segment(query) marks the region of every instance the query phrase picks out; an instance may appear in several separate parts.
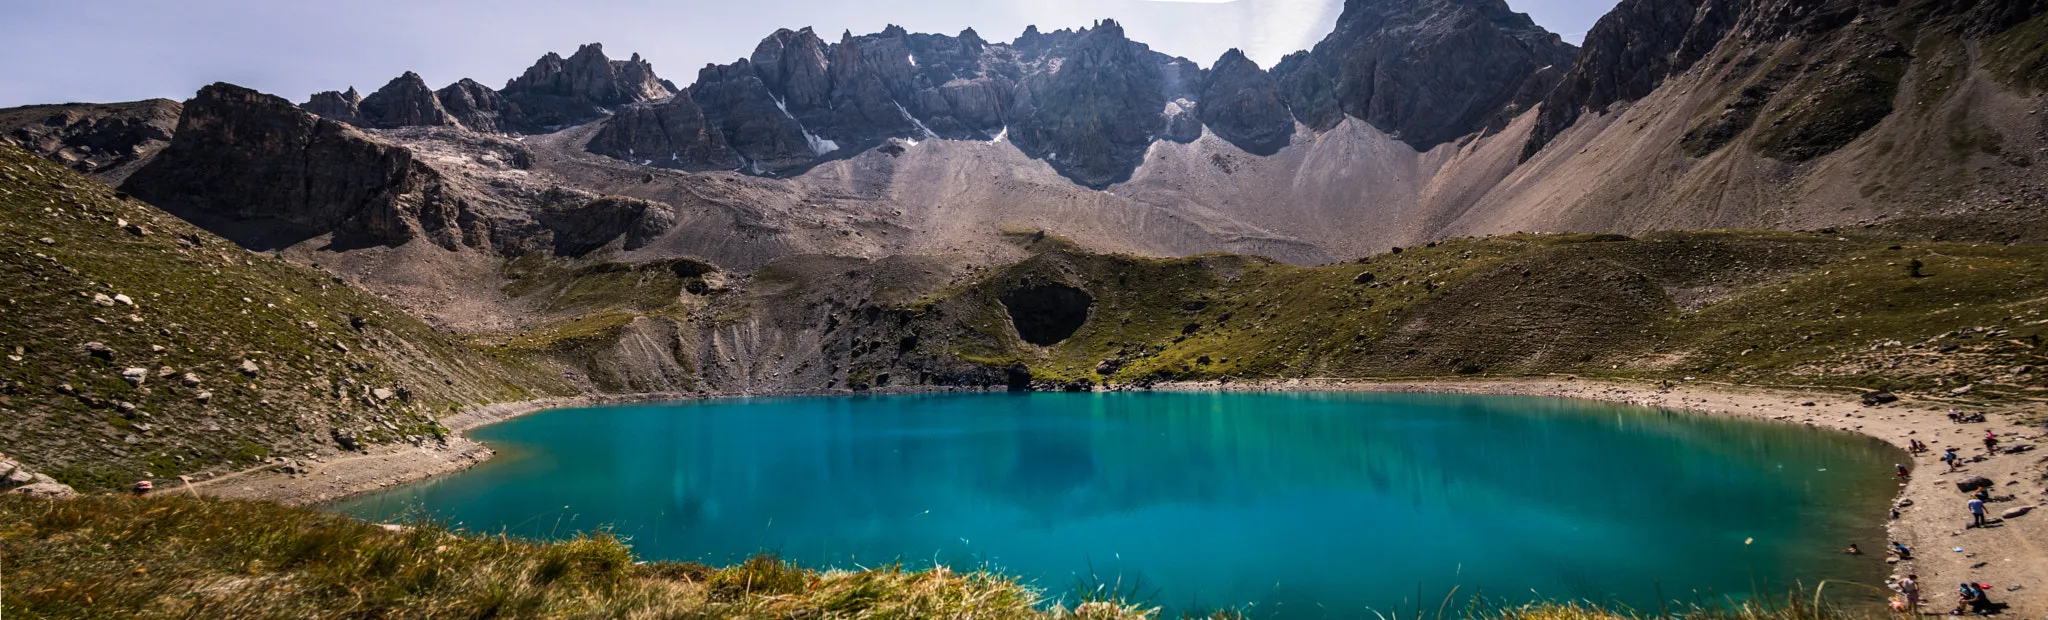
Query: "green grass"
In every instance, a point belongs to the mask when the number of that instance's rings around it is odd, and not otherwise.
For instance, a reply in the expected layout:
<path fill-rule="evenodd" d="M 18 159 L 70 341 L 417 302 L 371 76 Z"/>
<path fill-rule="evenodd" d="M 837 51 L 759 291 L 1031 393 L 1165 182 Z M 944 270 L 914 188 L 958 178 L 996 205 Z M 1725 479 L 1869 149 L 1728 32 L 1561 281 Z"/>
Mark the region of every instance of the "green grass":
<path fill-rule="evenodd" d="M 66 483 L 88 489 L 127 485 L 138 479 L 243 468 L 276 454 L 300 455 L 328 449 L 327 429 L 345 429 L 372 443 L 404 440 L 385 426 L 432 427 L 433 413 L 455 405 L 506 399 L 559 388 L 545 374 L 499 364 L 383 302 L 324 274 L 262 254 L 252 253 L 97 183 L 13 147 L 0 148 L 0 354 L 0 406 L 14 413 L 0 417 L 0 443 L 10 455 L 35 463 Z M 372 401 L 369 389 L 407 387 L 412 400 Z M 85 346 L 101 342 L 115 351 L 111 362 L 87 355 Z M 148 374 L 142 386 L 131 385 L 119 375 L 125 368 L 143 368 Z M 261 368 L 254 377 L 240 372 L 245 359 Z M 128 297 L 130 303 L 96 301 L 95 295 Z M 361 330 L 351 325 L 352 316 L 368 321 Z M 180 380 L 188 373 L 197 378 L 196 386 Z"/>
<path fill-rule="evenodd" d="M 1566 373 L 1645 380 L 1699 376 L 1748 383 L 1944 391 L 1976 382 L 1971 398 L 2041 398 L 2039 376 L 2009 375 L 2009 367 L 2047 363 L 2048 247 L 1845 240 L 1827 235 L 1753 231 L 1656 233 L 1639 239 L 1607 235 L 1530 235 L 1454 240 L 1340 265 L 1306 268 L 1237 257 L 1158 259 L 1050 251 L 919 303 L 953 327 L 928 326 L 923 332 L 960 334 L 941 345 L 954 356 L 992 367 L 1026 363 L 1035 379 L 1051 383 L 1134 383 L 1173 379 L 1328 377 L 1381 378 Z M 1070 339 L 1038 348 L 1017 339 L 998 297 L 1023 281 L 1071 283 L 1097 296 L 1088 321 Z M 1909 273 L 1912 260 L 1924 262 L 1923 278 Z"/>
<path fill-rule="evenodd" d="M 911 570 L 898 564 L 855 570 L 813 570 L 763 555 L 723 568 L 691 563 L 638 561 L 628 541 L 604 530 L 553 543 L 453 530 L 429 522 L 394 530 L 341 516 L 263 502 L 208 500 L 172 495 L 143 499 L 100 494 L 59 501 L 0 495 L 0 546 L 8 557 L 7 596 L 0 600 L 0 614 L 42 618 L 584 618 L 822 618 L 1133 619 L 1157 617 L 1157 608 L 1132 599 L 1131 588 L 1107 584 L 1066 604 L 1047 600 L 1034 585 L 993 571 Z M 1389 612 L 1393 618 L 1485 620 L 1621 620 L 1651 616 L 1572 601 L 1497 606 L 1453 591 L 1437 602 Z M 1708 620 L 1829 620 L 1853 615 L 1805 593 L 1666 611 L 1669 616 Z M 1234 619 L 1254 616 L 1234 608 L 1183 617 Z"/>

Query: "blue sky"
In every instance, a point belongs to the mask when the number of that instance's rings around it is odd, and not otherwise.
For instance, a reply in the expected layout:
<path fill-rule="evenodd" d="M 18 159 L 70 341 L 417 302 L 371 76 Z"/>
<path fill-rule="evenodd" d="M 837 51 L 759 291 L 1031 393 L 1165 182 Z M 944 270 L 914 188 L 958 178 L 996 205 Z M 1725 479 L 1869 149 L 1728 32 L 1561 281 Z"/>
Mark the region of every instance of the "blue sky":
<path fill-rule="evenodd" d="M 913 31 L 954 33 L 971 26 L 989 41 L 1008 41 L 1032 23 L 1046 30 L 1086 26 L 1100 18 L 1117 18 L 1134 39 L 1207 66 L 1229 48 L 1240 47 L 1263 65 L 1321 39 L 1334 21 L 1342 0 L 747 0 L 743 1 L 513 0 L 459 2 L 440 0 L 357 0 L 349 2 L 303 2 L 295 0 L 10 0 L 8 33 L 0 45 L 0 106 L 77 101 L 113 102 L 158 97 L 184 99 L 205 83 L 224 80 L 301 101 L 312 92 L 354 86 L 366 93 L 406 70 L 419 71 L 435 88 L 467 76 L 497 88 L 547 51 L 571 52 L 579 44 L 598 40 L 615 59 L 641 52 L 662 76 L 686 85 L 705 63 L 724 63 L 749 54 L 758 41 L 778 27 L 814 26 L 831 41 L 843 30 L 867 34 L 894 22 Z M 1611 0 L 1509 0 L 1511 6 L 1574 43 L 1613 4 Z"/>

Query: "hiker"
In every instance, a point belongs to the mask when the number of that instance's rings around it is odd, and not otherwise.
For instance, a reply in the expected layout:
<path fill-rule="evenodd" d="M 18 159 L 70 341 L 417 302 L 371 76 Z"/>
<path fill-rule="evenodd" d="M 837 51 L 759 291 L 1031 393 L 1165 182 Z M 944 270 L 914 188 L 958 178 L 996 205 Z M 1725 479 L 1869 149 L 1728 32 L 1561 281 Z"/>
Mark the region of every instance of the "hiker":
<path fill-rule="evenodd" d="M 1911 560 L 1911 552 L 1909 548 L 1896 541 L 1891 541 L 1892 552 L 1897 555 L 1900 560 Z"/>
<path fill-rule="evenodd" d="M 1968 507 L 1973 517 L 1972 527 L 1983 527 L 1987 524 L 1986 515 L 1985 500 L 1974 497 L 1968 501 Z"/>
<path fill-rule="evenodd" d="M 1988 453 L 1993 454 L 1997 454 L 1997 449 L 1998 439 L 1995 432 L 1988 430 L 1983 441 Z"/>
<path fill-rule="evenodd" d="M 137 497 L 145 497 L 153 488 L 153 482 L 146 480 L 135 482 L 132 488 L 133 494 Z"/>
<path fill-rule="evenodd" d="M 1962 417 L 1958 410 L 1952 407 L 1947 413 L 1948 418 L 1953 423 L 1962 423 Z"/>
<path fill-rule="evenodd" d="M 1948 465 L 1948 472 L 1954 472 L 1959 468 L 1960 462 L 1960 458 L 1955 447 L 1947 448 L 1941 460 Z"/>
<path fill-rule="evenodd" d="M 1851 555 L 1862 555 L 1863 553 L 1857 544 L 1852 542 L 1848 546 L 1843 552 L 1843 553 Z"/>
<path fill-rule="evenodd" d="M 1897 583 L 1897 588 L 1905 598 L 1905 611 L 1911 613 L 1917 610 L 1919 602 L 1919 592 L 1916 574 L 1909 574 Z"/>

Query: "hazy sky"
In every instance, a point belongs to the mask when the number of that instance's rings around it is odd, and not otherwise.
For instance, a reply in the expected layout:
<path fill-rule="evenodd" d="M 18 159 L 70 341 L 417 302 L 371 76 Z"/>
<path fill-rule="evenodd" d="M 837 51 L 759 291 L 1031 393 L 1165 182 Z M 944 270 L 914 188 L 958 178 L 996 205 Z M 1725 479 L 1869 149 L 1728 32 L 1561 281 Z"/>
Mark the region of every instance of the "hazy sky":
<path fill-rule="evenodd" d="M 312 92 L 355 86 L 366 95 L 405 70 L 418 71 L 436 88 L 467 76 L 497 88 L 547 51 L 572 52 L 578 44 L 598 41 L 614 59 L 638 52 L 653 63 L 659 75 L 686 86 L 704 64 L 740 59 L 775 28 L 813 26 L 830 42 L 845 30 L 870 34 L 894 22 L 914 32 L 956 33 L 970 26 L 990 41 L 1010 41 L 1029 24 L 1045 30 L 1086 26 L 1101 18 L 1118 18 L 1133 39 L 1207 66 L 1229 48 L 1240 47 L 1263 66 L 1319 40 L 1331 29 L 1343 0 L 504 0 L 459 2 L 446 0 L 363 0 L 314 2 L 276 0 L 7 0 L 9 21 L 0 52 L 0 106 L 79 101 L 108 102 L 164 97 L 183 100 L 207 82 L 228 81 L 302 102 Z M 1512 6 L 1574 43 L 1614 0 L 1508 0 Z"/>

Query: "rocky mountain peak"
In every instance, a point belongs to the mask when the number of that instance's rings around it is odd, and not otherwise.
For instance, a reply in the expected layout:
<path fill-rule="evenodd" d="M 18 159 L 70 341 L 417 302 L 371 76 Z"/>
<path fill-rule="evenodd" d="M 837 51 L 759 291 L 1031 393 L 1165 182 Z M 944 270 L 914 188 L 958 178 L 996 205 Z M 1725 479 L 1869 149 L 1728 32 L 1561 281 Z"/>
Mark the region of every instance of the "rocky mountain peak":
<path fill-rule="evenodd" d="M 1268 156 L 1289 144 L 1295 128 L 1294 118 L 1281 96 L 1278 81 L 1234 47 L 1221 56 L 1208 72 L 1199 97 L 1199 119 L 1222 138 L 1248 152 Z"/>
<path fill-rule="evenodd" d="M 328 91 L 316 93 L 301 107 L 310 112 L 319 116 L 340 122 L 352 124 L 361 124 L 360 109 L 362 98 L 352 86 L 344 92 Z"/>
<path fill-rule="evenodd" d="M 1542 92 L 1559 75 L 1544 68 L 1569 66 L 1577 50 L 1499 0 L 1347 0 L 1333 33 L 1298 60 L 1291 58 L 1276 68 L 1294 114 L 1314 129 L 1328 129 L 1347 116 L 1361 119 L 1421 150 L 1477 131 L 1521 92 Z"/>
<path fill-rule="evenodd" d="M 361 101 L 359 108 L 360 123 L 371 127 L 386 128 L 413 126 L 449 126 L 458 124 L 456 119 L 444 109 L 436 94 L 417 73 L 407 71 Z"/>
<path fill-rule="evenodd" d="M 487 132 L 509 132 L 522 130 L 529 125 L 522 111 L 498 92 L 472 79 L 464 78 L 436 92 L 436 97 L 447 112 L 465 127 L 473 130 Z"/>
<path fill-rule="evenodd" d="M 666 97 L 671 93 L 654 72 L 651 64 L 635 55 L 630 60 L 612 61 L 604 53 L 601 44 L 591 43 L 579 47 L 576 52 L 566 59 L 552 52 L 545 55 L 519 77 L 510 81 L 501 94 L 519 106 L 529 121 L 543 127 L 569 125 L 602 117 L 604 108 Z"/>

